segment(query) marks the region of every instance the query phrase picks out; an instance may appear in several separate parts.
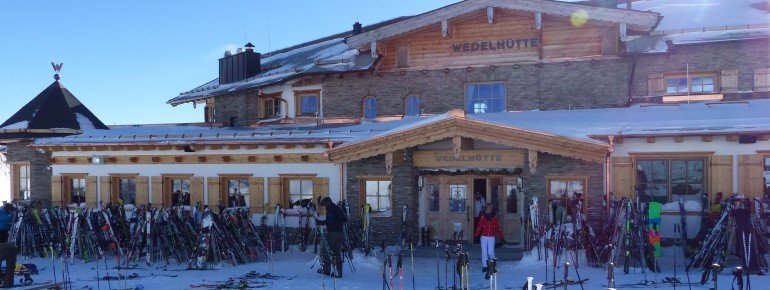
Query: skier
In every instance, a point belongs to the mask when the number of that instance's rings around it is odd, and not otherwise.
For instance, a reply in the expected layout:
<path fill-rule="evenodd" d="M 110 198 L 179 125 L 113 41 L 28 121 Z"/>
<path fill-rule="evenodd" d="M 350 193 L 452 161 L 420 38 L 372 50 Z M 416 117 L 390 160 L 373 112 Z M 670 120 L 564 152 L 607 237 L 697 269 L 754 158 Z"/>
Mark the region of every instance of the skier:
<path fill-rule="evenodd" d="M 495 243 L 496 237 L 500 237 L 502 244 L 506 243 L 497 217 L 494 211 L 492 203 L 486 203 L 486 208 L 481 214 L 478 225 L 475 231 L 475 237 L 480 237 L 481 249 L 482 253 L 481 254 L 482 270 L 486 273 L 488 269 L 487 264 L 488 259 L 495 259 Z"/>
<path fill-rule="evenodd" d="M 10 229 L 11 224 L 14 214 L 14 208 L 10 203 L 6 203 L 0 211 L 0 243 L 4 243 L 8 241 L 8 232 Z"/>
<path fill-rule="evenodd" d="M 317 271 L 324 275 L 331 276 L 331 265 L 329 259 L 330 255 L 334 259 L 333 263 L 336 270 L 336 278 L 342 278 L 342 262 L 341 249 L 344 241 L 343 226 L 347 221 L 342 209 L 337 205 L 328 197 L 323 197 L 319 202 L 320 205 L 326 209 L 325 220 L 317 220 L 316 225 L 325 225 L 327 230 L 327 243 L 328 247 L 323 248 L 320 256 L 323 261 L 323 267 Z M 314 214 L 317 219 L 317 213 Z"/>

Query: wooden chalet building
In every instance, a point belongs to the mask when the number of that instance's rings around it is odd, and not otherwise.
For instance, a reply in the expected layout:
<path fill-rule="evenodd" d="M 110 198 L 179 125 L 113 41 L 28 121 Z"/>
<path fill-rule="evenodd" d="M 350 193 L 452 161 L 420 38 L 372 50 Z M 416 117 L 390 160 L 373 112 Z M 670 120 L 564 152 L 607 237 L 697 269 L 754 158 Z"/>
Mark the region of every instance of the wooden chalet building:
<path fill-rule="evenodd" d="M 637 1 L 615 5 L 614 1 L 466 0 L 427 12 L 367 26 L 355 24 L 353 30 L 260 55 L 249 45 L 220 58 L 218 78 L 168 100 L 174 106 L 191 102 L 204 105 L 204 123 L 158 126 L 121 126 L 62 137 L 37 139 L 26 151 L 43 152 L 52 169 L 52 202 L 71 204 L 73 180 L 83 180 L 86 205 L 120 199 L 130 204 L 183 205 L 202 204 L 250 207 L 255 214 L 270 213 L 277 202 L 286 208 L 299 200 L 321 196 L 348 200 L 354 221 L 362 204 L 372 204 L 375 239 L 397 240 L 405 204 L 412 234 L 420 227 L 430 227 L 434 234 L 446 240 L 460 227 L 470 241 L 474 193 L 481 193 L 498 207 L 507 241 L 521 242 L 524 209 L 535 195 L 544 206 L 580 196 L 589 224 L 600 225 L 610 191 L 617 197 L 641 190 L 642 199 L 670 203 L 684 197 L 693 216 L 690 233 L 697 233 L 701 193 L 738 192 L 757 197 L 764 195 L 770 159 L 770 86 L 770 25 L 767 8 L 748 0 L 708 0 L 714 5 L 677 6 L 662 0 Z M 664 237 L 672 231 L 674 221 L 664 216 Z M 677 217 L 670 204 L 663 210 Z M 290 210 L 289 225 L 298 223 Z M 706 15 L 689 21 L 692 14 Z"/>

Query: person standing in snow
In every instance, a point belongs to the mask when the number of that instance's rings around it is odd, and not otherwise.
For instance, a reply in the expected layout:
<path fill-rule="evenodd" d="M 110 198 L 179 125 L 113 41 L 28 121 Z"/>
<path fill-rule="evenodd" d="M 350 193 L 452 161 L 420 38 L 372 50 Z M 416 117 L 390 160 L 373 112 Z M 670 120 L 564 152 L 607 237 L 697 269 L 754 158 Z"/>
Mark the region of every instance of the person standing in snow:
<path fill-rule="evenodd" d="M 322 268 L 318 272 L 324 275 L 331 276 L 331 263 L 333 263 L 336 271 L 335 278 L 342 278 L 342 261 L 341 250 L 343 243 L 344 236 L 343 231 L 343 226 L 347 220 L 341 208 L 328 197 L 324 197 L 318 203 L 326 209 L 325 220 L 320 220 L 316 219 L 316 225 L 326 225 L 326 244 L 322 243 L 322 248 L 320 257 L 322 260 Z M 330 261 L 329 257 L 333 258 L 333 261 Z"/>
<path fill-rule="evenodd" d="M 7 202 L 0 211 L 0 243 L 4 243 L 8 241 L 8 233 L 10 229 L 12 221 L 14 214 L 14 209 L 12 205 Z"/>
<path fill-rule="evenodd" d="M 506 242 L 496 214 L 493 209 L 493 203 L 486 203 L 486 208 L 481 214 L 478 225 L 475 231 L 475 237 L 480 237 L 481 251 L 481 256 L 482 268 L 484 272 L 487 272 L 487 261 L 490 259 L 495 259 L 495 243 L 496 237 L 500 237 L 502 244 Z"/>

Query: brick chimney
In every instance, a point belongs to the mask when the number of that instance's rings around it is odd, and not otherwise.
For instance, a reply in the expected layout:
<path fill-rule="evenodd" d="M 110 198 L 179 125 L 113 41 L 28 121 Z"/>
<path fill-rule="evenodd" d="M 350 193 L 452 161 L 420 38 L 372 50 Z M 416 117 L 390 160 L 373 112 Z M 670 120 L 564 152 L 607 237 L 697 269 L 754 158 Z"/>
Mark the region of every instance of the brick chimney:
<path fill-rule="evenodd" d="M 261 66 L 260 53 L 254 52 L 254 45 L 248 42 L 245 46 L 245 51 L 239 48 L 234 55 L 230 51 L 226 51 L 223 58 L 219 59 L 219 84 L 226 84 L 241 81 L 257 75 L 261 72 Z"/>

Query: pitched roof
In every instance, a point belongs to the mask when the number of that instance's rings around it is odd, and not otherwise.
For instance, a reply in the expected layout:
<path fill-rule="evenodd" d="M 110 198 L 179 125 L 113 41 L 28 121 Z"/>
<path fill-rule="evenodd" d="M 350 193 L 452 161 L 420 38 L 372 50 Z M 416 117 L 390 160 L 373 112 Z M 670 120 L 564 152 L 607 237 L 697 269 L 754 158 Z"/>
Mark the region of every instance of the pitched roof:
<path fill-rule="evenodd" d="M 368 70 L 373 67 L 377 60 L 368 54 L 359 55 L 357 49 L 350 48 L 345 42 L 345 37 L 352 35 L 354 31 L 350 30 L 299 44 L 267 53 L 261 54 L 261 66 L 263 70 L 260 74 L 242 81 L 221 85 L 218 79 L 214 79 L 191 90 L 182 93 L 166 102 L 173 106 L 226 93 L 230 93 L 263 87 L 291 80 L 300 77 L 310 75 Z M 404 16 L 361 27 L 363 33 L 383 26 L 410 18 L 412 16 Z"/>
<path fill-rule="evenodd" d="M 664 53 L 669 51 L 671 46 L 682 45 L 770 38 L 770 14 L 765 3 L 759 0 L 644 0 L 633 2 L 632 8 L 636 10 L 648 10 L 660 13 L 662 19 L 654 32 L 650 35 L 633 38 L 626 42 L 626 48 L 629 53 Z M 617 7 L 625 7 L 625 4 L 621 4 Z"/>
<path fill-rule="evenodd" d="M 68 90 L 57 80 L 50 85 L 8 119 L 0 125 L 0 139 L 19 138 L 31 138 L 45 136 L 77 133 L 82 130 L 95 129 L 109 129 L 84 105 Z"/>
<path fill-rule="evenodd" d="M 586 10 L 589 19 L 594 20 L 628 24 L 629 29 L 648 31 L 656 25 L 659 17 L 658 13 L 642 11 L 599 7 L 577 3 L 548 0 L 467 0 L 446 6 L 391 24 L 363 33 L 347 37 L 347 43 L 352 47 L 361 47 L 372 42 L 390 38 L 453 18 L 490 7 L 563 16 L 569 16 L 579 10 Z"/>

